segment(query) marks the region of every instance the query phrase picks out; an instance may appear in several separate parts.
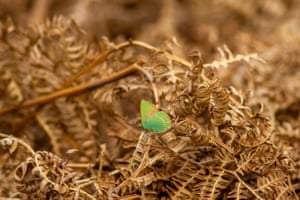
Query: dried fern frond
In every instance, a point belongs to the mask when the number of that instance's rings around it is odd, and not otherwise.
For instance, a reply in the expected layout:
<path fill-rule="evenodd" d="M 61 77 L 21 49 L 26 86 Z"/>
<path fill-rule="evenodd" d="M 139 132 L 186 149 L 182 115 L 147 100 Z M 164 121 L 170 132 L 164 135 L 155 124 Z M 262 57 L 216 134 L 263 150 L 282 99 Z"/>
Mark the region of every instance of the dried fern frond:
<path fill-rule="evenodd" d="M 209 84 L 204 82 L 204 83 L 196 85 L 196 86 L 193 90 L 195 94 L 194 106 L 195 114 L 197 115 L 201 115 L 202 112 L 208 109 L 209 104 L 211 99 L 211 92 Z"/>
<path fill-rule="evenodd" d="M 178 97 L 177 98 L 174 103 L 174 114 L 179 117 L 185 117 L 191 114 L 192 113 L 193 105 L 192 97 L 191 97 L 187 95 L 182 95 Z"/>
<path fill-rule="evenodd" d="M 273 164 L 275 163 L 278 158 L 280 154 L 276 148 L 271 144 L 263 144 L 254 149 L 249 149 L 245 151 L 240 154 L 240 163 L 238 166 L 237 172 L 241 173 L 242 174 L 254 172 L 259 174 L 263 174 L 268 173 L 269 168 L 273 168 Z M 262 156 L 262 152 L 266 152 L 263 154 Z"/>
<path fill-rule="evenodd" d="M 182 121 L 181 121 L 175 126 L 175 130 L 178 136 L 179 135 L 183 135 L 189 137 L 190 137 L 191 141 L 192 144 L 201 146 L 207 144 L 210 139 L 208 134 L 208 130 L 206 130 L 202 127 L 195 121 L 190 119 L 186 119 Z"/>
<path fill-rule="evenodd" d="M 69 191 L 72 185 L 68 185 L 77 175 L 71 171 L 69 167 L 64 167 L 63 162 L 65 162 L 54 155 L 48 152 L 37 152 L 34 157 L 20 164 L 16 169 L 15 175 L 15 179 L 17 186 L 18 191 L 25 195 L 23 196 L 25 197 L 34 199 L 38 198 L 42 198 L 52 197 L 50 198 L 59 197 L 63 197 L 68 198 L 72 195 Z"/>
<path fill-rule="evenodd" d="M 237 55 L 233 55 L 233 54 L 227 46 L 222 47 L 224 48 L 218 48 L 218 51 L 221 57 L 221 60 L 212 62 L 213 63 L 204 64 L 204 67 L 211 67 L 218 68 L 222 67 L 226 68 L 227 67 L 231 64 L 237 62 L 246 61 L 244 62 L 250 63 L 251 58 L 252 59 L 264 63 L 266 62 L 256 54 L 256 53 L 244 55 L 239 54 Z"/>
<path fill-rule="evenodd" d="M 235 184 L 235 188 L 231 191 L 227 197 L 228 199 L 241 200 L 245 200 L 249 199 L 254 198 L 253 194 L 251 194 L 251 193 L 242 183 L 238 182 Z"/>
<path fill-rule="evenodd" d="M 208 174 L 206 176 L 200 175 L 201 178 L 199 182 L 194 185 L 194 191 L 195 197 L 198 197 L 202 199 L 216 199 L 221 197 L 221 194 L 224 189 L 228 187 L 233 179 L 233 176 L 225 171 L 221 169 L 215 168 L 208 168 L 206 173 Z"/>
<path fill-rule="evenodd" d="M 296 133 L 298 116 L 293 118 L 292 127 L 276 126 L 259 105 L 259 100 L 253 100 L 237 87 L 232 87 L 218 75 L 221 66 L 238 66 L 243 61 L 252 66 L 254 70 L 264 70 L 257 66 L 257 58 L 255 54 L 235 55 L 226 47 L 221 52 L 222 60 L 206 64 L 197 51 L 188 59 L 175 54 L 175 47 L 169 45 L 158 48 L 144 42 L 131 40 L 116 44 L 104 38 L 100 45 L 91 45 L 84 39 L 82 30 L 71 20 L 61 17 L 56 17 L 34 27 L 21 29 L 8 23 L 2 25 L 1 29 L 4 34 L 0 35 L 0 51 L 7 55 L 1 57 L 0 67 L 1 93 L 0 127 L 18 137 L 26 137 L 32 147 L 14 137 L 1 136 L 0 144 L 4 149 L 4 154 L 0 158 L 0 172 L 5 172 L 5 167 L 12 168 L 16 166 L 14 191 L 19 191 L 18 198 L 113 199 L 128 199 L 132 198 L 153 199 L 221 199 L 274 198 L 273 194 L 286 198 L 296 198 L 294 184 L 299 176 L 295 172 L 295 166 L 299 168 L 298 161 L 294 164 L 293 157 L 289 157 L 283 143 L 277 143 L 274 128 L 278 127 L 281 133 L 288 131 Z M 157 108 L 168 114 L 172 122 L 170 129 L 162 134 L 141 129 L 139 105 L 141 99 L 150 99 L 157 104 Z M 284 112 L 291 110 L 292 106 L 274 115 L 284 123 Z M 69 158 L 70 149 L 77 149 L 73 159 Z M 251 83 L 254 90 L 257 86 L 254 78 Z M 29 151 L 29 155 L 21 151 L 22 147 Z M 10 161 L 9 165 L 1 165 L 6 161 Z"/>
<path fill-rule="evenodd" d="M 229 100 L 229 94 L 227 90 L 222 86 L 220 80 L 217 78 L 216 78 L 212 80 L 210 87 L 211 92 L 210 107 L 210 111 L 212 118 L 212 123 L 213 123 L 217 126 L 221 125 L 224 121 L 224 118 L 227 112 Z"/>
<path fill-rule="evenodd" d="M 176 171 L 169 179 L 171 180 L 169 184 L 166 187 L 168 193 L 170 197 L 170 199 L 183 199 L 187 198 L 190 199 L 194 199 L 197 195 L 194 196 L 193 190 L 195 187 L 195 183 L 200 179 L 201 175 L 205 173 L 205 170 L 201 169 L 196 169 L 187 162 L 186 161 L 183 165 L 179 167 Z"/>
<path fill-rule="evenodd" d="M 289 183 L 288 178 L 282 171 L 278 171 L 274 170 L 275 171 L 271 171 L 265 176 L 259 177 L 257 180 L 257 187 L 254 191 L 261 193 L 264 199 L 297 199 L 298 197 L 293 190 L 291 185 Z"/>

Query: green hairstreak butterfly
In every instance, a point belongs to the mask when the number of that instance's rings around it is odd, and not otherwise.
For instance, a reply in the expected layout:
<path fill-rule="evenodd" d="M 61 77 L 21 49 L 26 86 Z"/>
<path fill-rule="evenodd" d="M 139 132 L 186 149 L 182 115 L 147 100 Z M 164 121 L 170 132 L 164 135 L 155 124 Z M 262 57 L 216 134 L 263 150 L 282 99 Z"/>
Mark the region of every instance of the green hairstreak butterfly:
<path fill-rule="evenodd" d="M 169 116 L 163 111 L 159 111 L 156 107 L 156 106 L 149 102 L 144 100 L 142 100 L 140 105 L 141 119 L 143 127 L 147 130 L 158 133 L 164 132 L 168 130 L 171 126 L 171 121 Z"/>

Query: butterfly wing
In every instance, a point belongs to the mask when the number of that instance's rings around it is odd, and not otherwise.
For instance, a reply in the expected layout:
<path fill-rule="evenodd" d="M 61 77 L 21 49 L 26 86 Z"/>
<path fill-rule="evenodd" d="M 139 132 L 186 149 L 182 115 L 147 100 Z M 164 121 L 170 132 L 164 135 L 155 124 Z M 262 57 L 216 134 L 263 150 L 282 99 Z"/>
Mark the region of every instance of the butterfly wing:
<path fill-rule="evenodd" d="M 152 131 L 155 132 L 159 133 L 160 132 L 164 132 L 168 130 L 171 126 L 171 121 L 169 117 L 165 112 L 161 111 L 154 113 L 151 117 L 146 123 L 144 128 Z"/>
<path fill-rule="evenodd" d="M 152 103 L 151 103 L 147 101 L 143 100 L 141 100 L 140 109 L 141 114 L 141 118 L 142 124 L 145 129 L 148 129 L 148 127 L 147 123 L 152 116 L 159 111 L 158 110 Z"/>

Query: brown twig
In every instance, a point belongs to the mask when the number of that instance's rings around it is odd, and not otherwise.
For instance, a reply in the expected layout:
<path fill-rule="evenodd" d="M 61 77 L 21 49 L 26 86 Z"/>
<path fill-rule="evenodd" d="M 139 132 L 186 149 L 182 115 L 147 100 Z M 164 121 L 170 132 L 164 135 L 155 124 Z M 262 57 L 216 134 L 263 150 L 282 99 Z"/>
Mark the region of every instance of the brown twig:
<path fill-rule="evenodd" d="M 112 82 L 120 79 L 139 71 L 138 67 L 136 66 L 142 64 L 142 61 L 138 61 L 138 62 L 124 69 L 114 73 L 109 76 L 93 82 L 89 83 L 84 83 L 76 86 L 63 89 L 56 92 L 29 100 L 26 101 L 21 104 L 14 106 L 5 108 L 1 110 L 0 111 L 0 116 L 18 109 L 24 108 L 36 105 L 42 105 L 50 102 L 60 97 L 69 96 L 74 95 L 87 90 L 96 88 Z"/>
<path fill-rule="evenodd" d="M 62 87 L 66 87 L 70 85 L 70 84 L 76 80 L 82 75 L 90 71 L 96 66 L 105 60 L 108 56 L 114 52 L 118 51 L 119 50 L 127 47 L 131 45 L 131 44 L 130 40 L 129 42 L 124 42 L 114 47 L 113 48 L 106 51 L 99 56 L 99 57 L 86 67 L 81 70 L 75 74 L 64 83 Z"/>

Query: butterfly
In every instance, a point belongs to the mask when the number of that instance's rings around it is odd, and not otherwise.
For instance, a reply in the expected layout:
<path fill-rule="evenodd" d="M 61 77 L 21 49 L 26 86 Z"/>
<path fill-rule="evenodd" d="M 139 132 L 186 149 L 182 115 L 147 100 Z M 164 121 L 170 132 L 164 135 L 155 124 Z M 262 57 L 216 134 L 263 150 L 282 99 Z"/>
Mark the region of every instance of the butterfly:
<path fill-rule="evenodd" d="M 166 113 L 163 111 L 159 111 L 156 107 L 156 106 L 149 102 L 144 100 L 141 100 L 140 106 L 141 118 L 142 124 L 145 129 L 156 133 L 161 133 L 167 131 L 171 126 L 171 120 L 167 113 Z"/>

